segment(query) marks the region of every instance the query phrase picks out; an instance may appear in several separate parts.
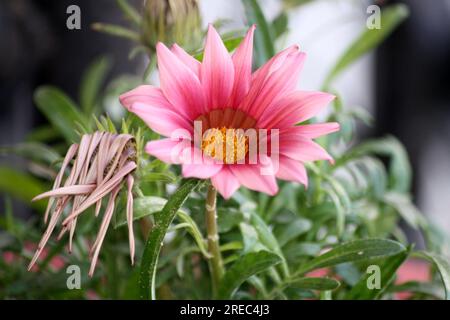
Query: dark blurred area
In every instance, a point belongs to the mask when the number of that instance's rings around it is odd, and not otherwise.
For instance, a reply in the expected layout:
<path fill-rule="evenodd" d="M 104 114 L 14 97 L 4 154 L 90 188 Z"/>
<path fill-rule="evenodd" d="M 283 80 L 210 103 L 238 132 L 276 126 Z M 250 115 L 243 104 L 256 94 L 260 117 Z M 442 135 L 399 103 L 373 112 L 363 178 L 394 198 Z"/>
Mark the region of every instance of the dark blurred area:
<path fill-rule="evenodd" d="M 89 25 L 97 21 L 121 23 L 122 17 L 113 0 L 90 0 L 1 0 L 0 5 L 0 89 L 1 106 L 0 111 L 0 145 L 11 144 L 23 141 L 29 131 L 43 120 L 32 101 L 33 90 L 39 85 L 50 84 L 60 87 L 72 97 L 77 98 L 78 86 L 83 71 L 95 57 L 108 52 L 114 60 L 114 66 L 111 76 L 135 68 L 134 63 L 128 59 L 129 43 L 92 31 Z M 417 196 L 424 191 L 420 182 L 427 173 L 423 169 L 424 153 L 431 152 L 429 148 L 430 141 L 440 140 L 447 144 L 448 160 L 450 157 L 450 81 L 450 1 L 444 0 L 427 1 L 421 0 L 383 1 L 384 3 L 403 2 L 409 6 L 412 15 L 381 47 L 376 53 L 376 111 L 375 136 L 395 135 L 406 145 L 413 164 L 415 176 L 414 192 Z M 66 9 L 71 3 L 82 7 L 82 30 L 71 30 L 66 29 Z M 445 193 L 450 181 L 447 185 L 436 188 Z M 449 171 L 441 173 L 449 176 Z M 26 211 L 22 208 L 21 215 Z"/>
<path fill-rule="evenodd" d="M 0 109 L 0 145 L 9 145 L 23 141 L 32 128 L 45 121 L 33 104 L 33 90 L 40 85 L 49 84 L 59 87 L 75 100 L 78 96 L 78 86 L 84 70 L 98 56 L 106 54 L 113 59 L 113 68 L 109 77 L 132 70 L 136 62 L 128 60 L 129 43 L 91 30 L 91 24 L 95 22 L 122 22 L 122 15 L 114 1 L 108 0 L 91 1 L 87 0 L 0 0 L 0 65 L 0 98 L 2 102 Z M 81 9 L 81 30 L 69 30 L 66 26 L 66 19 L 70 16 L 66 12 L 68 5 L 78 5 Z M 27 213 L 27 209 L 19 203 L 14 203 L 16 214 L 23 215 Z M 20 160 L 15 158 L 1 158 L 0 162 L 8 161 L 12 165 L 21 166 Z M 0 207 L 3 207 L 2 199 L 0 199 Z"/>
<path fill-rule="evenodd" d="M 131 62 L 127 59 L 129 45 L 126 41 L 122 41 L 91 30 L 90 25 L 94 22 L 102 21 L 111 22 L 122 20 L 121 13 L 113 2 L 109 0 L 90 1 L 86 0 L 40 0 L 36 1 L 22 0 L 1 0 L 0 5 L 0 36 L 2 40 L 0 44 L 0 96 L 3 101 L 1 111 L 1 143 L 12 143 L 21 141 L 29 129 L 41 119 L 38 112 L 32 105 L 32 94 L 37 85 L 48 84 L 56 85 L 73 97 L 78 95 L 78 86 L 82 73 L 93 59 L 102 54 L 108 53 L 114 60 L 113 75 L 131 68 Z M 66 12 L 67 7 L 75 3 L 82 8 L 81 14 L 82 30 L 69 30 L 66 26 L 66 20 L 69 16 Z"/>
<path fill-rule="evenodd" d="M 439 136 L 450 142 L 450 10 L 450 1 L 433 1 L 432 6 L 430 1 L 414 0 L 407 1 L 394 1 L 408 4 L 411 12 L 410 16 L 379 49 L 377 54 L 376 119 L 376 135 L 382 135 L 388 133 L 395 135 L 405 144 L 410 154 L 414 167 L 418 170 L 418 156 L 424 152 L 430 140 Z M 416 189 L 420 190 L 420 186 L 416 183 Z"/>
<path fill-rule="evenodd" d="M 390 3 L 406 3 L 410 10 L 410 16 L 377 51 L 376 66 L 376 105 L 376 118 L 375 135 L 393 134 L 403 142 L 409 154 L 413 166 L 414 178 L 413 190 L 416 201 L 426 215 L 434 215 L 435 222 L 440 223 L 443 228 L 448 230 L 449 224 L 442 225 L 443 221 L 450 221 L 449 216 L 448 196 L 450 192 L 450 171 L 448 171 L 450 160 L 450 1 L 444 0 L 431 1 L 415 0 L 385 2 Z"/>

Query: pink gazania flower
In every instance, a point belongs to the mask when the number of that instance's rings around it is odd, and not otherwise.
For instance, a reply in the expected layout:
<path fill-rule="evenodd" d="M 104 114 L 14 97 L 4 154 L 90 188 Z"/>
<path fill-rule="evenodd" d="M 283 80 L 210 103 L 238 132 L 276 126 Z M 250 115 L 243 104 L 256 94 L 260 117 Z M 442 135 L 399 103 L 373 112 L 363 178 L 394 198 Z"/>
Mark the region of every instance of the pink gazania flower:
<path fill-rule="evenodd" d="M 305 54 L 295 45 L 277 54 L 252 74 L 253 37 L 255 26 L 251 27 L 234 54 L 230 55 L 214 27 L 209 25 L 202 64 L 175 44 L 170 50 L 162 42 L 156 45 L 161 88 L 144 85 L 122 95 L 119 100 L 128 110 L 143 119 L 152 130 L 168 138 L 149 142 L 146 146 L 146 152 L 167 163 L 182 164 L 182 176 L 210 179 L 213 185 L 224 198 L 229 198 L 241 185 L 250 189 L 273 195 L 278 191 L 276 178 L 307 184 L 308 180 L 304 162 L 319 160 L 332 160 L 331 156 L 311 139 L 339 130 L 339 125 L 335 123 L 297 125 L 319 113 L 335 97 L 327 93 L 300 91 L 296 90 L 297 81 L 305 59 Z M 265 137 L 258 133 L 256 138 L 258 147 L 262 141 L 268 146 L 265 154 L 258 149 L 257 163 L 249 161 L 251 139 L 245 133 L 248 129 L 265 130 L 269 133 Z M 201 141 L 195 141 L 198 121 L 201 125 Z M 201 163 L 193 162 L 191 155 L 203 157 Z M 190 134 L 186 136 L 172 135 L 181 130 Z M 232 152 L 222 152 L 222 148 L 217 146 L 218 141 L 227 150 Z M 277 148 L 270 147 L 276 137 Z M 265 172 L 266 167 L 278 169 Z"/>
<path fill-rule="evenodd" d="M 49 198 L 44 218 L 47 228 L 28 267 L 30 271 L 43 251 L 45 246 L 57 225 L 61 223 L 61 229 L 57 239 L 60 240 L 65 234 L 69 233 L 69 252 L 72 252 L 72 240 L 79 215 L 95 204 L 95 218 L 99 215 L 102 205 L 102 199 L 107 199 L 105 208 L 99 232 L 95 241 L 90 250 L 91 262 L 89 276 L 93 275 L 101 247 L 113 214 L 117 197 L 124 184 L 126 184 L 127 197 L 126 212 L 128 226 L 131 263 L 134 263 L 135 244 L 133 230 L 133 201 L 132 190 L 134 179 L 132 174 L 136 167 L 136 147 L 134 137 L 128 134 L 114 134 L 106 132 L 94 132 L 96 133 L 83 135 L 79 144 L 72 144 L 64 159 L 60 170 L 54 182 L 53 189 L 35 197 L 32 201 Z M 70 169 L 69 175 L 64 179 L 65 172 Z"/>

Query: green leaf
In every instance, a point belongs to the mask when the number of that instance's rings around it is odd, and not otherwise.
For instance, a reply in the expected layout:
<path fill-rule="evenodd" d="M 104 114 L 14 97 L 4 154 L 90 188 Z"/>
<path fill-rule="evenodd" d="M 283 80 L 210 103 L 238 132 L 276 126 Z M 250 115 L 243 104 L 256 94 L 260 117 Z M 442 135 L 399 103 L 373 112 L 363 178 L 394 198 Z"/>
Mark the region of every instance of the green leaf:
<path fill-rule="evenodd" d="M 238 36 L 236 37 L 225 38 L 224 37 L 223 42 L 228 52 L 231 52 L 238 47 L 241 42 L 242 42 L 243 38 L 242 36 Z M 203 59 L 204 54 L 203 50 L 200 52 L 194 53 L 194 57 L 199 61 L 201 62 Z"/>
<path fill-rule="evenodd" d="M 0 191 L 8 194 L 23 201 L 28 204 L 31 204 L 31 199 L 38 195 L 38 194 L 43 193 L 45 189 L 41 182 L 30 175 L 5 166 L 0 166 Z M 40 210 L 45 210 L 45 201 L 39 201 L 31 205 Z"/>
<path fill-rule="evenodd" d="M 407 195 L 397 192 L 390 192 L 385 194 L 383 198 L 384 202 L 394 208 L 407 223 L 412 227 L 417 229 L 420 226 L 424 226 L 426 223 L 425 219 L 420 212 L 414 205 Z"/>
<path fill-rule="evenodd" d="M 398 254 L 398 253 L 406 250 L 404 246 L 400 243 L 392 240 L 380 239 L 364 239 L 360 240 L 355 240 L 337 246 L 323 254 L 302 265 L 296 274 L 303 274 L 309 271 L 320 268 L 333 266 L 344 262 L 367 261 L 387 257 Z"/>
<path fill-rule="evenodd" d="M 271 250 L 266 246 L 265 246 L 259 238 L 258 232 L 256 230 L 253 226 L 245 222 L 243 222 L 239 224 L 239 225 L 242 236 L 243 244 L 243 252 L 245 253 L 254 252 L 262 250 Z"/>
<path fill-rule="evenodd" d="M 27 143 L 22 143 L 11 146 L 4 147 L 0 147 L 0 155 L 10 154 L 14 154 L 36 162 L 42 162 L 48 165 L 50 165 L 56 162 L 60 159 L 60 155 L 55 151 L 51 148 L 43 144 L 36 142 L 29 142 Z"/>
<path fill-rule="evenodd" d="M 289 275 L 289 269 L 285 258 L 281 249 L 280 245 L 277 240 L 274 236 L 271 230 L 264 221 L 257 213 L 252 211 L 251 213 L 250 221 L 253 226 L 257 232 L 259 241 L 266 247 L 273 252 L 283 260 L 281 266 L 285 275 Z"/>
<path fill-rule="evenodd" d="M 333 290 L 340 286 L 340 282 L 336 280 L 331 278 L 309 277 L 301 277 L 292 279 L 287 282 L 285 287 L 290 287 L 299 289 L 324 291 Z"/>
<path fill-rule="evenodd" d="M 381 296 L 391 284 L 395 278 L 396 273 L 398 269 L 409 256 L 410 250 L 408 249 L 393 256 L 389 257 L 380 263 L 374 264 L 379 267 L 380 272 L 379 276 L 380 278 L 381 284 L 379 289 L 375 288 L 369 289 L 368 284 L 369 276 L 370 278 L 374 273 L 365 273 L 361 278 L 346 295 L 345 299 L 350 300 L 368 300 L 379 299 Z"/>
<path fill-rule="evenodd" d="M 409 281 L 404 283 L 397 285 L 389 287 L 388 290 L 391 293 L 402 292 L 415 293 L 428 296 L 434 299 L 438 299 L 440 300 L 445 299 L 441 292 L 441 287 L 433 283 L 429 283 L 414 281 Z"/>
<path fill-rule="evenodd" d="M 421 258 L 425 259 L 433 263 L 436 267 L 440 274 L 442 282 L 445 292 L 445 299 L 450 301 L 450 265 L 449 258 L 437 253 L 422 251 L 418 252 L 415 252 L 414 255 Z"/>
<path fill-rule="evenodd" d="M 401 192 L 406 192 L 410 190 L 412 175 L 412 170 L 406 150 L 399 140 L 392 136 L 388 136 L 383 138 L 370 140 L 363 143 L 355 147 L 344 155 L 343 157 L 336 161 L 336 167 L 337 167 L 350 160 L 368 155 L 375 154 L 379 156 L 386 156 L 390 158 L 389 171 L 390 176 L 389 181 L 390 189 Z"/>
<path fill-rule="evenodd" d="M 128 17 L 136 26 L 140 26 L 141 24 L 141 16 L 134 7 L 129 4 L 127 0 L 118 0 L 116 1 L 119 7 L 126 17 Z"/>
<path fill-rule="evenodd" d="M 147 216 L 155 214 L 156 212 L 160 212 L 163 209 L 167 202 L 167 200 L 163 198 L 154 196 L 144 196 L 146 197 L 141 197 L 134 199 L 133 206 L 133 220 L 135 221 Z M 126 217 L 125 210 L 120 210 L 115 222 L 114 228 L 118 228 L 126 225 L 127 221 Z"/>
<path fill-rule="evenodd" d="M 40 111 L 46 116 L 49 121 L 65 138 L 69 142 L 75 142 L 79 140 L 79 136 L 74 129 L 74 124 L 79 123 L 87 132 L 87 121 L 77 108 L 75 103 L 64 93 L 60 90 L 54 87 L 48 86 L 42 86 L 35 91 L 34 100 Z"/>
<path fill-rule="evenodd" d="M 59 132 L 52 126 L 48 124 L 45 124 L 34 129 L 26 135 L 25 141 L 30 142 L 47 142 L 58 139 L 59 137 Z"/>
<path fill-rule="evenodd" d="M 134 200 L 133 211 L 133 222 L 147 216 L 152 215 L 162 210 L 166 204 L 167 200 L 163 198 L 154 196 L 144 196 L 146 197 L 141 197 Z M 189 232 L 193 237 L 197 244 L 200 250 L 205 257 L 209 256 L 203 237 L 197 225 L 193 219 L 185 212 L 179 209 L 177 213 L 179 219 L 183 221 L 182 227 L 187 227 Z M 114 228 L 118 228 L 127 225 L 126 215 L 125 210 L 121 209 L 118 214 L 118 217 L 115 222 Z"/>
<path fill-rule="evenodd" d="M 217 208 L 218 218 L 218 227 L 219 233 L 223 233 L 228 232 L 238 225 L 243 221 L 244 217 L 242 212 L 234 208 L 229 208 L 219 207 L 221 208 Z"/>
<path fill-rule="evenodd" d="M 233 36 L 235 37 L 224 38 L 223 40 L 224 44 L 228 51 L 229 52 L 231 52 L 237 48 L 241 42 L 242 42 L 243 38 L 242 36 Z"/>
<path fill-rule="evenodd" d="M 319 243 L 309 242 L 292 242 L 288 244 L 283 248 L 286 258 L 289 260 L 293 260 L 298 259 L 298 258 L 307 256 L 308 257 L 315 256 L 319 253 L 321 249 L 321 245 Z"/>
<path fill-rule="evenodd" d="M 99 57 L 94 61 L 84 73 L 81 81 L 80 90 L 80 105 L 82 109 L 86 115 L 91 115 L 94 111 L 99 101 L 99 95 L 101 87 L 111 66 L 111 61 L 106 57 Z"/>
<path fill-rule="evenodd" d="M 370 182 L 371 188 L 373 192 L 376 199 L 381 200 L 386 192 L 387 182 L 387 176 L 386 169 L 383 163 L 379 159 L 371 157 L 365 157 L 361 159 L 361 166 L 364 167 L 368 182 Z"/>
<path fill-rule="evenodd" d="M 276 39 L 280 37 L 281 35 L 287 31 L 288 23 L 288 17 L 286 13 L 284 12 L 282 12 L 273 20 L 272 25 L 272 29 L 274 34 L 274 38 Z"/>
<path fill-rule="evenodd" d="M 408 17 L 409 13 L 408 7 L 403 4 L 395 4 L 387 7 L 381 11 L 381 29 L 367 29 L 356 39 L 339 59 L 325 80 L 324 88 L 328 88 L 332 81 L 346 68 L 362 56 L 377 46 L 396 29 L 397 26 Z"/>
<path fill-rule="evenodd" d="M 239 258 L 229 269 L 224 276 L 221 282 L 218 295 L 219 299 L 230 299 L 241 284 L 252 276 L 257 274 L 281 262 L 281 258 L 275 254 L 265 251 L 261 251 L 257 252 L 249 253 Z"/>
<path fill-rule="evenodd" d="M 189 233 L 191 234 L 195 241 L 198 247 L 206 259 L 210 257 L 210 255 L 207 248 L 206 243 L 198 226 L 194 220 L 185 212 L 181 210 L 179 210 L 177 214 L 179 219 L 183 221 L 188 227 Z"/>
<path fill-rule="evenodd" d="M 255 67 L 259 67 L 272 57 L 274 56 L 275 52 L 274 45 L 273 47 L 274 39 L 271 29 L 268 24 L 258 3 L 257 0 L 242 0 L 244 7 L 247 19 L 248 25 L 256 24 L 258 26 L 255 32 L 255 55 L 254 59 Z"/>
<path fill-rule="evenodd" d="M 140 42 L 140 35 L 136 32 L 130 29 L 122 27 L 118 25 L 109 24 L 101 23 L 95 23 L 91 25 L 93 30 L 108 34 L 114 36 L 124 38 L 132 41 L 139 42 Z"/>
<path fill-rule="evenodd" d="M 173 173 L 169 171 L 163 172 L 148 172 L 146 171 L 142 173 L 141 180 L 143 182 L 152 182 L 159 181 L 171 183 L 175 182 L 177 178 Z"/>
<path fill-rule="evenodd" d="M 330 184 L 332 190 L 327 190 L 327 192 L 334 204 L 336 209 L 336 215 L 337 234 L 340 238 L 344 232 L 345 222 L 346 216 L 351 213 L 352 208 L 351 207 L 351 201 L 345 189 L 338 180 L 328 175 L 324 177 Z"/>
<path fill-rule="evenodd" d="M 289 9 L 304 5 L 310 3 L 314 1 L 315 0 L 285 0 L 283 1 L 286 8 L 287 9 Z"/>
<path fill-rule="evenodd" d="M 159 254 L 162 246 L 164 238 L 175 216 L 192 191 L 202 183 L 200 180 L 192 179 L 188 179 L 177 189 L 167 202 L 163 209 L 159 212 L 155 213 L 155 224 L 150 233 L 147 240 L 142 257 L 141 262 L 139 282 L 140 286 L 140 295 L 141 299 L 156 299 L 155 290 L 155 279 Z"/>
<path fill-rule="evenodd" d="M 310 220 L 302 218 L 298 218 L 286 225 L 281 228 L 276 229 L 275 234 L 276 239 L 277 239 L 280 246 L 284 246 L 285 244 L 310 230 L 312 226 L 312 224 Z"/>

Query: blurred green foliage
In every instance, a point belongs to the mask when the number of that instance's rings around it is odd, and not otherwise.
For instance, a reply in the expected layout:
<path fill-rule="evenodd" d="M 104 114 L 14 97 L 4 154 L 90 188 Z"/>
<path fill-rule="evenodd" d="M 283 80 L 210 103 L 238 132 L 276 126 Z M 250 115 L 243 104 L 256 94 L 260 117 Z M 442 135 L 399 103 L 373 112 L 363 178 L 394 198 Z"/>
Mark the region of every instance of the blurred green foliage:
<path fill-rule="evenodd" d="M 418 211 L 410 197 L 412 173 L 407 154 L 401 143 L 393 136 L 356 143 L 355 122 L 373 123 L 371 117 L 362 109 L 348 107 L 338 94 L 327 120 L 340 122 L 342 130 L 318 141 L 331 151 L 336 165 L 323 162 L 307 165 L 310 182 L 308 189 L 296 184 L 280 181 L 280 191 L 275 198 L 241 188 L 229 201 L 218 199 L 218 221 L 221 247 L 226 273 L 220 285 L 217 298 L 234 299 L 390 299 L 399 291 L 410 291 L 411 298 L 448 299 L 450 290 L 450 267 L 445 253 L 449 240 Z M 120 196 L 113 223 L 114 229 L 108 233 L 97 270 L 92 280 L 87 277 L 89 244 L 100 222 L 89 211 L 80 217 L 72 254 L 66 253 L 64 242 L 50 242 L 35 271 L 27 272 L 26 267 L 43 230 L 42 215 L 45 208 L 41 202 L 32 205 L 37 217 L 26 221 L 17 219 L 12 212 L 11 197 L 30 205 L 30 199 L 48 188 L 61 163 L 62 155 L 69 144 L 79 139 L 80 134 L 97 130 L 138 132 L 140 149 L 144 142 L 159 137 L 135 116 L 114 111 L 117 96 L 141 83 L 143 77 L 123 75 L 105 84 L 111 61 L 102 56 L 87 69 L 81 81 L 78 103 L 51 85 L 37 88 L 34 98 L 37 107 L 48 120 L 48 124 L 34 130 L 23 144 L 1 147 L 0 154 L 14 154 L 26 159 L 27 171 L 23 172 L 4 166 L 0 168 L 0 191 L 5 194 L 6 204 L 0 218 L 0 297 L 34 299 L 127 299 L 146 298 L 171 299 L 212 299 L 207 258 L 204 215 L 206 183 L 193 180 L 181 181 L 179 169 L 151 158 L 140 150 L 139 166 L 136 176 L 134 209 L 137 261 L 135 267 L 129 265 L 128 249 L 124 195 Z M 383 12 L 388 27 L 379 31 L 363 31 L 331 70 L 324 86 L 332 91 L 333 80 L 358 58 L 378 45 L 408 15 L 404 5 L 390 5 Z M 272 21 L 266 20 L 257 0 L 242 0 L 249 24 L 257 23 L 255 46 L 256 67 L 261 65 L 276 52 L 274 41 L 288 30 L 288 15 L 284 11 Z M 396 285 L 395 278 L 399 268 L 411 257 L 430 261 L 430 283 L 410 282 Z M 82 270 L 82 289 L 67 290 L 65 265 L 78 264 Z M 401 221 L 423 234 L 426 249 L 417 252 L 407 239 L 399 225 Z M 381 289 L 371 290 L 367 288 L 367 267 L 372 263 L 381 267 Z M 95 25 L 97 29 L 139 42 L 139 34 L 119 26 Z M 124 0 L 120 0 L 119 7 L 135 26 L 139 26 L 141 15 Z M 227 48 L 232 52 L 242 38 L 243 30 L 237 30 L 224 35 Z M 288 0 L 285 7 L 299 6 L 311 1 L 296 1 Z M 201 48 L 193 51 L 201 61 Z M 152 72 L 155 65 L 151 64 L 146 73 Z M 153 60 L 153 53 L 144 50 Z"/>

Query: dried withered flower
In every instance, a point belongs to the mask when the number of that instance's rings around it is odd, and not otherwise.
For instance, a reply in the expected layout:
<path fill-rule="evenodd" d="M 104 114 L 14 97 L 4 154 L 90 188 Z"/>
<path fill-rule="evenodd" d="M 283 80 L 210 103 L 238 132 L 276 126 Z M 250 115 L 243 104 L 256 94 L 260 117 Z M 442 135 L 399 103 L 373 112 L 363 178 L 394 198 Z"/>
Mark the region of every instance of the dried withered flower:
<path fill-rule="evenodd" d="M 49 198 L 44 218 L 47 228 L 29 265 L 28 270 L 33 267 L 58 223 L 62 220 L 60 233 L 56 239 L 60 240 L 68 231 L 69 235 L 69 253 L 72 249 L 72 241 L 77 222 L 78 216 L 95 203 L 95 216 L 99 216 L 103 198 L 109 197 L 104 211 L 103 218 L 97 237 L 90 251 L 91 261 L 89 276 L 93 275 L 103 241 L 114 211 L 116 198 L 124 183 L 127 185 L 127 198 L 126 213 L 128 225 L 131 262 L 133 265 L 135 247 L 133 229 L 133 201 L 132 190 L 134 179 L 132 174 L 136 167 L 136 145 L 134 137 L 128 134 L 116 134 L 98 131 L 92 134 L 86 134 L 82 136 L 80 143 L 71 145 L 64 159 L 60 170 L 54 182 L 53 189 L 35 197 L 32 201 Z M 67 178 L 63 181 L 66 172 L 70 167 L 70 172 Z"/>

